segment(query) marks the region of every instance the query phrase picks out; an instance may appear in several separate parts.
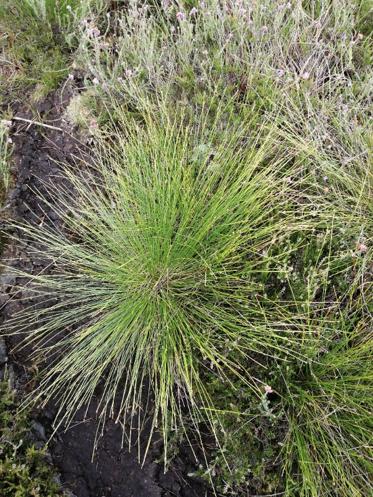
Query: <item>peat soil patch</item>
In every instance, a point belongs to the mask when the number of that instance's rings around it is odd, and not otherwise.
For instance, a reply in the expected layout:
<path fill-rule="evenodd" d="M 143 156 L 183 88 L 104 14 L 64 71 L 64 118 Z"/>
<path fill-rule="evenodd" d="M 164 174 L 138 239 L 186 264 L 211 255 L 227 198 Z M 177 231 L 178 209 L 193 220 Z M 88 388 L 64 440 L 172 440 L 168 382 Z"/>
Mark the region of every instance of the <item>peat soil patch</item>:
<path fill-rule="evenodd" d="M 129 453 L 126 447 L 121 449 L 122 432 L 120 425 L 108 420 L 92 463 L 92 453 L 95 436 L 99 424 L 96 414 L 98 400 L 94 399 L 87 412 L 78 412 L 70 429 L 66 431 L 60 430 L 49 444 L 49 451 L 54 465 L 59 473 L 63 488 L 76 497 L 209 497 L 213 495 L 201 480 L 187 476 L 198 468 L 189 447 L 181 447 L 168 472 L 164 474 L 163 463 L 159 462 L 161 445 L 160 440 L 154 440 L 150 448 L 146 462 L 142 467 L 138 462 L 136 447 Z M 14 185 L 6 201 L 6 209 L 9 216 L 18 220 L 36 223 L 53 223 L 58 226 L 62 226 L 51 205 L 54 200 L 48 192 L 47 184 L 61 185 L 67 180 L 62 177 L 59 162 L 74 163 L 73 157 L 79 155 L 84 145 L 74 136 L 62 117 L 72 93 L 66 84 L 63 93 L 57 91 L 36 107 L 37 112 L 43 122 L 62 129 L 62 131 L 15 120 L 10 134 L 14 143 L 13 164 Z M 31 359 L 31 348 L 15 349 L 22 337 L 6 337 L 8 365 L 14 372 L 14 386 L 21 394 L 33 388 L 35 369 Z M 50 260 L 35 256 L 28 241 L 16 242 L 9 237 L 2 257 L 6 264 L 27 272 L 36 273 L 50 270 Z M 0 321 L 6 326 L 7 319 L 31 303 L 17 288 L 21 279 L 5 271 L 0 277 Z M 51 405 L 42 410 L 35 410 L 33 414 L 37 431 L 36 437 L 43 443 L 52 431 L 51 427 L 56 407 Z M 12 110 L 16 116 L 32 120 L 32 114 L 22 104 Z M 45 196 L 47 203 L 41 200 L 36 191 Z"/>

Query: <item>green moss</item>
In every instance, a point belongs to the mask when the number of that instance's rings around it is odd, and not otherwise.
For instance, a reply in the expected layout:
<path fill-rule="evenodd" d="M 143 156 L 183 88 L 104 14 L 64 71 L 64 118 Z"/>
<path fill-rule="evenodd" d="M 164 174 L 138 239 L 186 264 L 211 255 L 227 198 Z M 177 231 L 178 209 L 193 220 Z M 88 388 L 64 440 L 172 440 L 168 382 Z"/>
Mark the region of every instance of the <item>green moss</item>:
<path fill-rule="evenodd" d="M 54 478 L 54 472 L 51 466 L 46 462 L 44 449 L 35 448 L 29 437 L 30 423 L 27 413 L 19 411 L 14 392 L 10 391 L 6 381 L 0 383 L 0 497 L 56 497 L 61 495 L 60 488 Z"/>
<path fill-rule="evenodd" d="M 213 454 L 207 471 L 200 471 L 200 475 L 207 479 L 212 478 L 216 490 L 226 495 L 247 495 L 247 492 L 263 495 L 283 490 L 278 458 L 281 448 L 280 443 L 284 436 L 286 421 L 277 396 L 270 400 L 264 389 L 261 395 L 255 394 L 244 384 L 237 381 L 222 383 L 221 380 L 211 375 L 206 384 L 209 392 L 215 400 L 217 408 L 221 410 L 216 412 L 218 437 L 220 445 Z M 271 383 L 276 381 L 272 378 Z"/>

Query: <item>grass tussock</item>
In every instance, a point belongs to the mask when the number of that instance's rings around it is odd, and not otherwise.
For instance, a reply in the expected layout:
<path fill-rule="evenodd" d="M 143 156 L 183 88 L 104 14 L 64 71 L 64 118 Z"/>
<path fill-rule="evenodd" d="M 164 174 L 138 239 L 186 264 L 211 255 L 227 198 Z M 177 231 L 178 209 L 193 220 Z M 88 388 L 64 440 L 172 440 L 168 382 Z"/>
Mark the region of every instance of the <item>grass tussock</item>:
<path fill-rule="evenodd" d="M 60 302 L 41 311 L 37 310 L 31 319 L 35 326 L 32 336 L 39 344 L 42 353 L 52 354 L 62 348 L 65 352 L 48 371 L 40 386 L 41 396 L 60 395 L 62 421 L 70 420 L 77 409 L 91 400 L 99 384 L 104 383 L 100 409 L 103 419 L 114 412 L 114 400 L 123 391 L 117 418 L 132 418 L 151 392 L 154 404 L 152 429 L 159 423 L 166 442 L 170 431 L 182 427 L 182 410 L 189 410 L 196 423 L 198 419 L 193 411 L 197 407 L 208 413 L 213 402 L 201 381 L 201 370 L 206 368 L 223 376 L 228 372 L 244 378 L 244 373 L 237 359 L 251 353 L 269 355 L 298 354 L 296 343 L 306 337 L 295 327 L 289 328 L 280 313 L 270 316 L 264 315 L 257 293 L 262 288 L 252 275 L 270 271 L 265 251 L 269 245 L 296 230 L 306 229 L 306 222 L 295 218 L 295 186 L 286 180 L 293 167 L 287 162 L 274 156 L 270 140 L 259 147 L 247 135 L 248 123 L 242 123 L 241 128 L 230 128 L 221 142 L 222 111 L 217 114 L 214 127 L 206 126 L 208 115 L 202 116 L 198 130 L 182 126 L 183 116 L 176 122 L 165 117 L 161 125 L 149 115 L 145 128 L 132 123 L 126 134 L 116 134 L 116 143 L 104 145 L 91 177 L 82 176 L 70 170 L 67 175 L 74 188 L 76 201 L 71 203 L 71 192 L 62 195 L 61 214 L 66 224 L 66 235 L 47 227 L 24 227 L 25 232 L 46 247 L 58 268 L 53 276 L 40 275 L 32 281 L 44 299 L 56 295 Z M 64 330 L 70 330 L 56 346 L 50 345 L 51 337 Z M 255 378 L 245 378 L 249 388 L 258 389 L 260 385 Z M 25 318 L 25 327 L 29 329 L 30 315 Z M 19 329 L 20 322 L 17 318 L 15 325 Z"/>
<path fill-rule="evenodd" d="M 301 371 L 287 384 L 289 408 L 289 430 L 285 439 L 282 455 L 287 476 L 286 494 L 292 496 L 299 487 L 299 495 L 308 497 L 321 495 L 332 496 L 362 495 L 370 486 L 369 475 L 372 471 L 372 449 L 371 444 L 372 422 L 372 373 L 371 369 L 372 347 L 372 338 L 369 328 L 369 322 L 357 322 L 353 331 L 346 336 L 343 326 L 336 329 L 337 335 L 336 344 L 305 370 Z M 294 463 L 296 468 L 294 475 Z"/>

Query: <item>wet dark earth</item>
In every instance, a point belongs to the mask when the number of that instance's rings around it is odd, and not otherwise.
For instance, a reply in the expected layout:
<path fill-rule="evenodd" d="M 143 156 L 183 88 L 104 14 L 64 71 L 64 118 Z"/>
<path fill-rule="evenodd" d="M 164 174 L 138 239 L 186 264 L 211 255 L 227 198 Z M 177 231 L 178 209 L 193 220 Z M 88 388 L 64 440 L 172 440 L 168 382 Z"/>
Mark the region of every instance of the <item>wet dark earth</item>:
<path fill-rule="evenodd" d="M 68 431 L 61 430 L 54 435 L 48 446 L 51 461 L 67 495 L 79 497 L 209 497 L 213 495 L 204 482 L 190 475 L 197 470 L 199 463 L 188 446 L 180 447 L 166 474 L 161 459 L 161 442 L 156 436 L 152 443 L 145 463 L 141 465 L 138 460 L 136 446 L 130 453 L 127 446 L 121 447 L 122 427 L 109 420 L 99 441 L 93 461 L 92 454 L 98 424 L 94 400 L 87 413 L 79 412 Z M 53 209 L 53 199 L 49 195 L 47 186 L 51 181 L 55 186 L 63 182 L 59 162 L 75 163 L 73 158 L 89 148 L 77 138 L 62 117 L 70 96 L 69 89 L 65 87 L 64 94 L 56 93 L 37 106 L 38 120 L 61 129 L 52 129 L 20 121 L 14 121 L 11 134 L 14 145 L 13 162 L 13 186 L 6 201 L 6 217 L 34 223 L 42 222 L 59 224 L 59 219 Z M 27 240 L 12 240 L 12 234 L 17 238 L 19 234 L 15 228 L 7 228 L 2 220 L 8 235 L 3 255 L 6 264 L 28 272 L 46 271 L 50 261 L 34 254 Z M 15 387 L 20 391 L 30 391 L 35 385 L 35 372 L 30 349 L 17 350 L 18 337 L 7 337 L 6 342 L 8 365 L 13 373 Z M 6 271 L 1 276 L 0 313 L 2 323 L 6 326 L 7 319 L 30 304 L 28 298 L 17 290 L 18 278 Z M 50 437 L 55 409 L 52 405 L 34 412 L 34 435 L 40 444 Z M 32 115 L 22 104 L 12 110 L 16 116 L 32 120 Z M 45 195 L 46 203 L 40 200 L 37 191 Z"/>

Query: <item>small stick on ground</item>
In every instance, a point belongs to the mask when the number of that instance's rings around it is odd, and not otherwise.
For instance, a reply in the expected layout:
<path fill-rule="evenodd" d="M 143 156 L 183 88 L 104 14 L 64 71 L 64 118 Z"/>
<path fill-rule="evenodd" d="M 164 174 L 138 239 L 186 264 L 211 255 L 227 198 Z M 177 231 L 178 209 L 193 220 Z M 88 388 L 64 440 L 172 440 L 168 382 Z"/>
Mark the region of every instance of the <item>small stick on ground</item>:
<path fill-rule="evenodd" d="M 12 120 L 25 122 L 30 124 L 32 125 L 36 125 L 50 129 L 51 129 L 63 132 L 64 130 L 61 128 L 54 126 L 46 124 L 36 121 L 23 118 L 19 117 L 13 117 Z"/>

